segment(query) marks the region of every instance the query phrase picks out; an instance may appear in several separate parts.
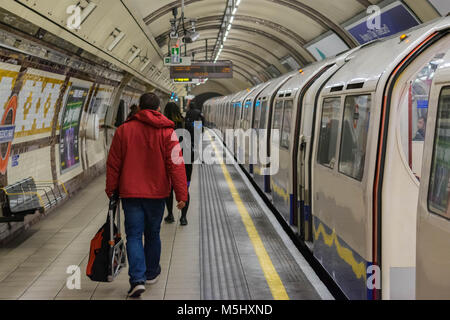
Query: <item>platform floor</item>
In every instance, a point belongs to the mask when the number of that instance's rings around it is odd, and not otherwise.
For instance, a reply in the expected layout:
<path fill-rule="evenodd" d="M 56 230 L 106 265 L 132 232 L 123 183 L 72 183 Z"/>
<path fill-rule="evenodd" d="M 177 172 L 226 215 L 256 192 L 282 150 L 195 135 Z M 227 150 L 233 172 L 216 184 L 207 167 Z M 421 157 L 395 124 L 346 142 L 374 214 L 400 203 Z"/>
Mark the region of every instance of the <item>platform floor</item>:
<path fill-rule="evenodd" d="M 247 179 L 236 165 L 200 165 L 195 167 L 191 189 L 191 206 L 188 214 L 189 226 L 183 227 L 178 224 L 162 224 L 161 236 L 162 242 L 162 255 L 161 259 L 162 273 L 158 283 L 149 286 L 140 299 L 147 300 L 183 300 L 300 299 L 333 299 L 330 294 L 285 234 L 261 199 L 251 187 Z M 124 300 L 129 287 L 127 269 L 112 283 L 98 283 L 90 281 L 85 275 L 90 240 L 105 220 L 108 200 L 104 192 L 105 176 L 101 176 L 87 186 L 66 203 L 5 247 L 0 247 L 0 299 L 65 300 Z M 68 266 L 80 266 L 81 276 L 81 289 L 69 290 L 66 285 Z M 209 142 L 217 147 L 221 144 L 216 138 Z"/>

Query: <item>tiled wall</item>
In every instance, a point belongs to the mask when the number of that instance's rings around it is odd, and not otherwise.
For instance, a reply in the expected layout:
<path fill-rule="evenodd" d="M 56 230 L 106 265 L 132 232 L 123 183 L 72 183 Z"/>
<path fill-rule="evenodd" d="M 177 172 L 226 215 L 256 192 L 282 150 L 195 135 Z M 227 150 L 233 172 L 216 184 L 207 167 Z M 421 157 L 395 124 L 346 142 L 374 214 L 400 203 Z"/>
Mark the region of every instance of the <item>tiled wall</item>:
<path fill-rule="evenodd" d="M 5 171 L 0 173 L 1 188 L 32 176 L 37 181 L 59 181 L 65 184 L 70 194 L 81 188 L 91 179 L 104 170 L 107 153 L 106 137 L 103 126 L 106 112 L 112 106 L 114 94 L 120 94 L 130 103 L 136 102 L 137 93 L 129 90 L 125 93 L 116 91 L 113 85 L 98 84 L 95 80 L 81 79 L 63 74 L 40 70 L 36 68 L 23 68 L 19 65 L 0 62 L 0 119 L 5 119 L 12 97 L 17 96 L 17 106 L 15 112 L 15 119 L 10 119 L 9 124 L 15 125 L 14 138 L 9 143 L 3 143 L 3 150 L 11 149 L 9 154 L 1 154 L 1 160 L 5 162 Z M 24 223 L 0 223 L 0 243 L 8 240 L 49 213 L 43 215 L 38 214 L 27 216 Z M 101 126 L 97 140 L 88 139 L 85 134 L 87 120 L 94 112 L 99 117 Z M 66 169 L 62 162 L 67 162 L 69 157 L 73 163 Z M 61 159 L 61 143 L 65 146 L 64 152 L 65 158 Z M 77 89 L 83 89 L 77 101 Z M 68 137 L 69 130 L 73 130 Z"/>

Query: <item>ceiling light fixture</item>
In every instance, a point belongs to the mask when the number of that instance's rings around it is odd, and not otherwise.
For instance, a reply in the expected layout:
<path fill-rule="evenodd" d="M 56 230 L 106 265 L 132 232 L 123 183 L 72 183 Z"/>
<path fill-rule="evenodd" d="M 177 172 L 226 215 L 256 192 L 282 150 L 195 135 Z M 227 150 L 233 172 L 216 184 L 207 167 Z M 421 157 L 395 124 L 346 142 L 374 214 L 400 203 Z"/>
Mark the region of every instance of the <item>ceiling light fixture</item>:
<path fill-rule="evenodd" d="M 217 42 L 213 52 L 217 52 L 214 62 L 218 60 L 223 48 L 223 45 L 226 41 L 233 24 L 237 10 L 241 0 L 237 0 L 235 3 L 233 0 L 228 0 L 227 6 L 219 33 Z M 222 41 L 219 40 L 222 39 Z M 220 45 L 220 50 L 219 48 Z"/>
<path fill-rule="evenodd" d="M 97 6 L 96 4 L 92 2 L 88 2 L 88 4 L 87 5 L 83 7 L 79 1 L 78 5 L 81 9 L 82 7 L 81 18 L 81 23 L 83 23 L 96 8 Z"/>
<path fill-rule="evenodd" d="M 120 30 L 116 28 L 115 29 L 110 35 L 111 36 L 114 38 L 113 42 L 107 47 L 108 51 L 112 51 L 125 36 L 125 33 Z"/>
<path fill-rule="evenodd" d="M 128 64 L 131 64 L 137 57 L 141 51 L 141 49 L 140 49 L 135 46 L 133 46 L 130 50 L 131 53 L 132 51 L 132 55 L 128 60 Z"/>

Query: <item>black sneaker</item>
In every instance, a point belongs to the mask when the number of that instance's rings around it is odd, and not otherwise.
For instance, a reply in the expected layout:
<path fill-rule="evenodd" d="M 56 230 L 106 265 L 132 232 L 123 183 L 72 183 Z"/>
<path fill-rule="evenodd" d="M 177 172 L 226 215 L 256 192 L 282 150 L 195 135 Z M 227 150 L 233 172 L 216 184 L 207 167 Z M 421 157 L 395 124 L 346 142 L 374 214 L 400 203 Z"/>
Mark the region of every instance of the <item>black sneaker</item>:
<path fill-rule="evenodd" d="M 147 278 L 146 284 L 155 284 L 158 280 L 160 276 L 161 272 L 161 266 L 159 266 L 158 269 L 158 274 L 152 278 L 148 277 Z"/>
<path fill-rule="evenodd" d="M 173 215 L 169 215 L 164 219 L 166 223 L 173 223 L 175 222 L 174 217 Z"/>
<path fill-rule="evenodd" d="M 145 289 L 145 284 L 144 282 L 141 282 L 137 283 L 131 284 L 131 287 L 129 291 L 128 292 L 128 297 L 132 298 L 136 298 L 140 297 L 143 292 L 145 292 L 146 288 Z"/>
<path fill-rule="evenodd" d="M 184 226 L 188 225 L 188 221 L 187 221 L 186 217 L 182 216 L 180 219 L 180 225 L 183 226 Z"/>

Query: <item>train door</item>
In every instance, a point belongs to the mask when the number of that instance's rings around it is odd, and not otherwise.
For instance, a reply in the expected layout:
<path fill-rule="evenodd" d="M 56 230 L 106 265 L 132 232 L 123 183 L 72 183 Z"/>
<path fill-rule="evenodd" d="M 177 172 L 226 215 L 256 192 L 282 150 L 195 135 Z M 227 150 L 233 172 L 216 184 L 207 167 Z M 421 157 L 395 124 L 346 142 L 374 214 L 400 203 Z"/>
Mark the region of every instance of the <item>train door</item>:
<path fill-rule="evenodd" d="M 243 142 L 244 162 L 244 167 L 247 172 L 251 173 L 251 165 L 249 156 L 251 147 L 253 146 L 254 135 L 254 131 L 252 129 L 252 120 L 254 105 L 254 98 L 248 98 L 245 103 L 245 109 L 243 120 L 243 129 L 245 133 Z"/>
<path fill-rule="evenodd" d="M 383 175 L 380 179 L 381 189 L 376 189 L 381 196 L 381 219 L 380 223 L 381 235 L 381 281 L 382 299 L 414 299 L 415 295 L 416 252 L 417 230 L 417 208 L 420 187 L 426 173 L 422 171 L 422 163 L 426 136 L 429 131 L 426 127 L 428 116 L 430 91 L 436 71 L 449 47 L 449 36 L 424 49 L 420 54 L 404 62 L 399 72 L 395 72 L 388 88 L 391 93 L 388 97 L 389 107 L 387 135 L 384 141 L 385 148 L 384 153 Z"/>
<path fill-rule="evenodd" d="M 272 198 L 274 205 L 284 218 L 286 222 L 292 226 L 296 226 L 296 218 L 294 214 L 292 205 L 293 201 L 289 183 L 290 183 L 290 163 L 290 147 L 291 131 L 293 112 L 293 102 L 292 98 L 285 99 L 285 94 L 281 94 L 275 104 L 272 122 L 271 147 L 271 154 L 278 153 L 278 164 L 279 168 L 270 175 L 270 184 L 272 192 Z M 271 167 L 277 164 L 271 163 Z"/>
<path fill-rule="evenodd" d="M 267 97 L 258 97 L 255 106 L 253 126 L 255 130 L 257 143 L 255 148 L 251 150 L 250 158 L 254 160 L 254 163 L 252 172 L 254 175 L 254 180 L 263 191 L 264 189 L 264 182 L 262 172 L 263 165 L 261 164 L 259 155 L 260 153 L 261 142 L 264 138 L 265 121 L 266 117 L 267 109 Z"/>
<path fill-rule="evenodd" d="M 303 70 L 302 77 L 306 82 L 299 87 L 300 89 L 294 100 L 297 108 L 296 112 L 293 116 L 294 124 L 292 129 L 293 135 L 292 152 L 291 150 L 292 172 L 291 177 L 292 193 L 295 199 L 292 204 L 295 219 L 297 217 L 298 235 L 308 246 L 312 251 L 312 244 L 313 240 L 312 227 L 311 201 L 310 197 L 311 183 L 310 178 L 312 138 L 316 116 L 316 108 L 318 95 L 325 84 L 325 80 L 335 73 L 338 67 L 336 64 L 325 65 L 321 70 L 316 71 L 311 79 Z"/>
<path fill-rule="evenodd" d="M 437 70 L 430 96 L 428 112 L 427 131 L 425 142 L 422 171 L 422 177 L 420 186 L 417 224 L 416 273 L 416 299 L 450 299 L 450 180 L 450 52 L 448 52 Z"/>
<path fill-rule="evenodd" d="M 317 135 L 313 161 L 313 205 L 314 211 L 313 220 L 315 240 L 314 245 L 314 255 L 321 262 L 350 299 L 367 299 L 366 272 L 368 261 L 366 261 L 368 249 L 366 227 L 369 223 L 369 216 L 367 212 L 366 187 L 369 174 L 366 163 L 369 159 L 366 155 L 366 149 L 368 138 L 371 134 L 369 123 L 372 106 L 372 92 L 361 92 L 336 95 L 332 93 L 324 97 L 321 103 L 321 110 L 317 120 L 316 131 Z"/>

